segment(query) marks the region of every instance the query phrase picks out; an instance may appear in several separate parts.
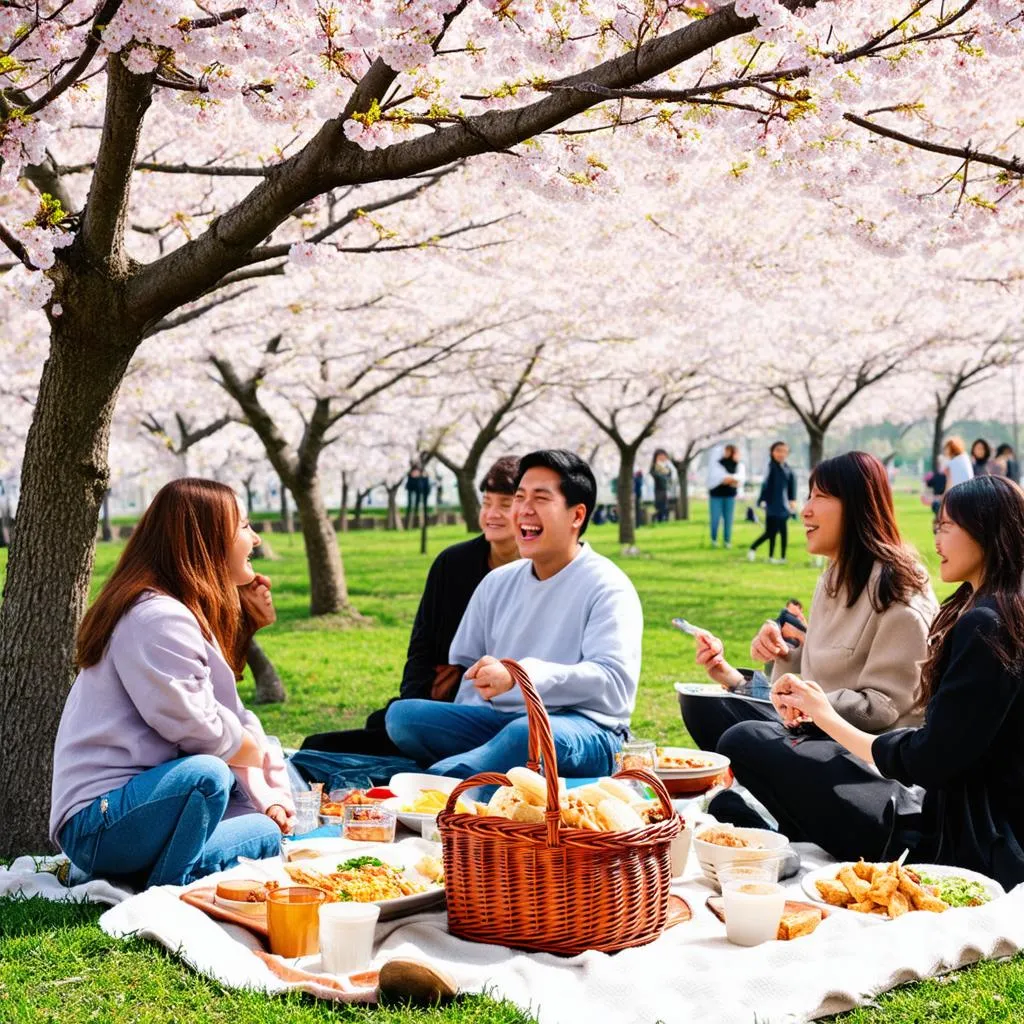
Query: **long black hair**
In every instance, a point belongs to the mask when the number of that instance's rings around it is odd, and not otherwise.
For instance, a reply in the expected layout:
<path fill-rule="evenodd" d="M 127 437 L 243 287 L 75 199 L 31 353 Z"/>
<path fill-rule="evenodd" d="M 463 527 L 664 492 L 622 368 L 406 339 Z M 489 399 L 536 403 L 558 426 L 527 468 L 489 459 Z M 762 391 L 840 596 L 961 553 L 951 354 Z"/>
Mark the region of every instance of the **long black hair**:
<path fill-rule="evenodd" d="M 869 453 L 853 451 L 823 461 L 816 466 L 810 475 L 809 486 L 840 500 L 842 507 L 842 531 L 838 556 L 830 570 L 827 585 L 829 596 L 833 598 L 844 591 L 848 607 L 852 607 L 860 598 L 877 563 L 881 566 L 878 589 L 869 596 L 874 609 L 880 613 L 896 602 L 907 603 L 913 594 L 923 591 L 927 585 L 927 577 L 912 551 L 902 540 L 896 521 L 891 489 L 885 468 L 879 460 Z"/>
<path fill-rule="evenodd" d="M 929 641 L 929 657 L 922 667 L 918 706 L 923 708 L 935 691 L 945 663 L 947 641 L 959 617 L 984 596 L 994 602 L 1003 629 L 988 641 L 1006 670 L 1020 671 L 1024 664 L 1024 492 L 1018 484 L 1003 476 L 983 475 L 954 486 L 944 496 L 938 518 L 949 520 L 965 531 L 984 551 L 983 580 L 977 593 L 966 581 L 945 601 L 932 625 Z"/>

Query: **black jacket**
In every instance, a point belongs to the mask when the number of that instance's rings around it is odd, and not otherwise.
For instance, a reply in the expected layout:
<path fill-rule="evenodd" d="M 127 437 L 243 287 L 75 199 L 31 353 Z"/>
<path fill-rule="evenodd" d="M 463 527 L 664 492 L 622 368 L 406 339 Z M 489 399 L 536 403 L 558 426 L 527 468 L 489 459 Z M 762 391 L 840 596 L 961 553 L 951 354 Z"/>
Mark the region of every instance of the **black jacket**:
<path fill-rule="evenodd" d="M 778 462 L 774 459 L 770 459 L 769 468 L 762 484 L 758 500 L 759 505 L 764 504 L 767 515 L 784 518 L 788 518 L 790 514 L 789 502 L 796 500 L 796 478 L 788 464 Z"/>
<path fill-rule="evenodd" d="M 473 539 L 450 546 L 441 552 L 432 564 L 414 622 L 398 697 L 430 699 L 436 667 L 448 664 L 450 646 L 473 592 L 489 570 L 490 545 L 482 534 Z M 302 744 L 303 749 L 353 754 L 392 755 L 398 752 L 384 730 L 386 707 L 374 711 L 368 716 L 365 728 L 317 734 L 307 737 Z M 447 699 L 454 699 L 454 690 Z"/>
<path fill-rule="evenodd" d="M 1008 889 L 1024 880 L 1024 672 L 1004 669 L 990 646 L 990 639 L 1003 629 L 993 602 L 982 600 L 958 620 L 949 642 L 940 680 L 927 708 L 921 728 L 893 730 L 874 739 L 871 755 L 882 774 L 906 785 L 921 785 L 926 791 L 920 822 L 923 834 L 915 849 L 915 857 L 975 870 L 994 878 Z"/>

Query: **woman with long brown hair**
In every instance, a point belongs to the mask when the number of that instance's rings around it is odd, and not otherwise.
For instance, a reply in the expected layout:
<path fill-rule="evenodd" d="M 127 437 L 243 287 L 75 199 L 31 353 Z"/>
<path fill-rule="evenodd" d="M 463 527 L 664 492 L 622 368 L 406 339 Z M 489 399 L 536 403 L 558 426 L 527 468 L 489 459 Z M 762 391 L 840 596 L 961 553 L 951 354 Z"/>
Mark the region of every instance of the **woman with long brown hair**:
<path fill-rule="evenodd" d="M 871 454 L 853 451 L 821 462 L 812 472 L 802 517 L 809 554 L 825 557 L 830 564 L 819 580 L 809 609 L 806 633 L 769 619 L 750 645 L 754 662 L 772 662 L 774 677 L 793 671 L 817 679 L 842 717 L 872 734 L 920 721 L 913 707 L 919 679 L 918 664 L 926 657 L 928 628 L 938 608 L 926 571 L 899 535 L 890 487 L 884 465 Z M 782 726 L 773 708 L 763 704 L 680 695 L 683 719 L 693 739 L 704 749 L 715 750 L 738 723 L 771 723 L 777 732 Z M 734 668 L 726 661 L 721 640 L 706 633 L 697 637 L 697 660 L 713 680 L 728 689 L 747 688 L 752 673 Z M 758 743 L 763 729 L 750 734 L 734 733 L 729 740 L 732 747 Z"/>
<path fill-rule="evenodd" d="M 161 488 L 137 524 L 114 571 L 82 622 L 77 642 L 78 675 L 67 700 L 55 743 L 50 832 L 81 874 L 119 878 L 136 885 L 182 884 L 234 864 L 240 855 L 260 858 L 274 855 L 294 813 L 283 760 L 269 745 L 258 718 L 243 706 L 236 687 L 251 634 L 275 620 L 268 579 L 254 573 L 248 558 L 259 539 L 243 516 L 233 490 L 221 484 L 201 479 L 178 479 Z"/>
<path fill-rule="evenodd" d="M 962 584 L 944 603 L 933 624 L 918 697 L 925 716 L 923 726 L 873 736 L 840 718 L 817 682 L 788 674 L 777 681 L 772 694 L 775 705 L 785 720 L 809 719 L 848 753 L 842 776 L 831 775 L 831 789 L 824 790 L 821 777 L 801 781 L 799 805 L 785 792 L 771 809 L 786 832 L 788 823 L 796 823 L 800 837 L 815 841 L 839 859 L 861 856 L 886 860 L 909 847 L 913 860 L 943 863 L 984 872 L 1008 888 L 1024 881 L 1024 638 L 1024 493 L 1017 484 L 999 476 L 982 476 L 958 485 L 946 493 L 935 528 L 942 580 Z M 901 813 L 903 786 L 922 786 L 926 793 L 918 813 Z M 868 769 L 872 763 L 884 779 Z"/>

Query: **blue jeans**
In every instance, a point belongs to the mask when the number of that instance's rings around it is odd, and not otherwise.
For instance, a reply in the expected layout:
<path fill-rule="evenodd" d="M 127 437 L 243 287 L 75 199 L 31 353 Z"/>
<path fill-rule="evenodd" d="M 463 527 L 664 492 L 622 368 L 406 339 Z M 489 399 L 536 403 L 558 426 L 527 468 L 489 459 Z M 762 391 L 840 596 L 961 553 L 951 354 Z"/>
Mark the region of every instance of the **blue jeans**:
<path fill-rule="evenodd" d="M 61 847 L 76 867 L 87 875 L 125 880 L 136 887 L 170 884 L 181 885 L 236 864 L 239 856 L 261 859 L 279 854 L 281 833 L 277 825 L 263 813 L 248 813 L 222 821 L 235 780 L 229 766 L 218 757 L 193 754 L 139 773 L 122 787 L 97 798 L 67 821 L 59 835 Z"/>
<path fill-rule="evenodd" d="M 524 712 L 505 713 L 486 707 L 407 698 L 394 703 L 387 709 L 386 724 L 388 735 L 404 754 L 425 766 L 430 773 L 465 778 L 484 772 L 505 772 L 512 767 L 525 765 L 528 757 L 528 721 Z M 621 737 L 577 712 L 550 714 L 559 773 L 564 776 L 596 777 L 610 774 L 614 769 L 614 753 L 621 748 Z"/>
<path fill-rule="evenodd" d="M 711 538 L 713 542 L 717 540 L 719 524 L 723 524 L 723 535 L 725 544 L 731 544 L 735 505 L 736 497 L 716 497 L 712 496 L 708 499 L 710 504 Z"/>

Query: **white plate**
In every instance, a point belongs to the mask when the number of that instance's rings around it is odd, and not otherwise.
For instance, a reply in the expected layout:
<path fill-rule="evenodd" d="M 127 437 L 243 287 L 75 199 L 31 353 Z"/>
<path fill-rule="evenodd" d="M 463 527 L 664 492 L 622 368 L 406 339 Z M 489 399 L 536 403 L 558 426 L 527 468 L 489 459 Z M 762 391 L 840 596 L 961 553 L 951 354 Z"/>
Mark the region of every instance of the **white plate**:
<path fill-rule="evenodd" d="M 1006 894 L 1000 883 L 977 872 L 966 869 L 945 865 L 908 863 L 907 867 L 936 878 L 955 876 L 980 882 L 994 900 Z M 830 906 L 831 909 L 846 910 L 846 908 L 825 904 L 815 886 L 818 880 L 834 879 L 839 870 L 846 866 L 853 866 L 853 861 L 824 866 L 809 872 L 802 878 L 801 883 L 805 892 L 814 902 Z"/>
<path fill-rule="evenodd" d="M 400 823 L 417 834 L 421 833 L 422 823 L 434 819 L 436 815 L 425 813 L 403 811 L 401 807 L 415 798 L 397 797 L 387 799 L 383 802 L 382 807 L 394 810 Z"/>
<path fill-rule="evenodd" d="M 445 893 L 444 888 L 431 882 L 416 871 L 415 865 L 425 854 L 441 859 L 439 845 L 421 840 L 405 840 L 400 848 L 386 844 L 375 844 L 372 849 L 366 844 L 356 852 L 345 851 L 339 854 L 301 861 L 292 865 L 327 875 L 336 871 L 338 864 L 355 856 L 370 855 L 384 862 L 403 869 L 403 873 L 409 878 L 427 885 L 427 891 L 388 900 L 373 901 L 381 908 L 380 920 L 387 920 L 415 913 L 443 903 Z M 268 863 L 269 873 L 283 884 L 296 885 L 284 869 L 284 865 L 272 867 Z"/>
<path fill-rule="evenodd" d="M 730 758 L 716 752 L 676 747 L 661 747 L 662 751 L 670 756 L 691 756 L 698 757 L 709 762 L 708 767 L 692 768 L 657 768 L 655 773 L 664 778 L 692 778 L 696 779 L 718 774 L 730 766 Z"/>

